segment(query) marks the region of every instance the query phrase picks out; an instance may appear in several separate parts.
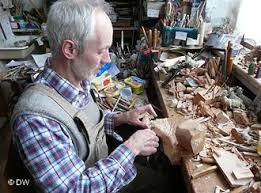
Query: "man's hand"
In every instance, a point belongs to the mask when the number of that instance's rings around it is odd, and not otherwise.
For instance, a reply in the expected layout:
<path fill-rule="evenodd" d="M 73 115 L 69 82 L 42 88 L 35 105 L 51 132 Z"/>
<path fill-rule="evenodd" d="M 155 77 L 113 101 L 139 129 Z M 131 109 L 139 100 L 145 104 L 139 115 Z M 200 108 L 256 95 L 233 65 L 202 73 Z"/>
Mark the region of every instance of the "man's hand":
<path fill-rule="evenodd" d="M 153 116 L 153 117 L 157 117 L 157 115 L 152 106 L 149 104 L 150 105 L 146 105 L 133 110 L 128 111 L 123 113 L 117 114 L 114 117 L 115 122 L 116 126 L 121 124 L 126 123 L 130 125 L 138 126 L 144 128 L 148 128 L 148 126 L 140 120 L 142 117 L 142 113 L 143 115 L 146 111 L 147 112 Z"/>
<path fill-rule="evenodd" d="M 149 129 L 143 129 L 145 130 L 140 130 L 136 131 L 133 135 L 131 135 L 129 139 L 124 142 L 125 145 L 136 155 L 148 156 L 156 152 L 157 151 L 157 147 L 159 147 L 159 139 L 156 135 L 155 132 Z"/>

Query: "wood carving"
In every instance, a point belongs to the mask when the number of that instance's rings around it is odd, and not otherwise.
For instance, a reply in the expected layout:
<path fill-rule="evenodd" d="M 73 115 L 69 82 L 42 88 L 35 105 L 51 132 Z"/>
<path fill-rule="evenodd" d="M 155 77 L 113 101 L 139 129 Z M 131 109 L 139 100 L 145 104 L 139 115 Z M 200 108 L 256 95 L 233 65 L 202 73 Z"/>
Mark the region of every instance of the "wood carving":
<path fill-rule="evenodd" d="M 198 121 L 192 120 L 187 120 L 178 125 L 178 126 L 176 130 L 176 137 L 178 141 L 178 144 L 186 150 L 191 154 L 195 155 L 199 153 L 203 148 L 205 143 L 205 137 L 206 131 L 204 127 Z"/>
<path fill-rule="evenodd" d="M 237 124 L 244 125 L 249 125 L 249 120 L 245 112 L 240 110 L 234 110 L 233 113 L 234 119 Z"/>
<path fill-rule="evenodd" d="M 197 113 L 198 112 L 200 116 L 209 116 L 214 117 L 214 113 L 211 111 L 210 107 L 203 102 L 204 101 L 199 101 L 197 109 Z"/>
<path fill-rule="evenodd" d="M 151 119 L 154 117 L 147 112 L 143 113 L 145 114 L 142 114 L 140 118 L 142 118 L 142 122 L 146 124 L 148 128 L 151 128 Z"/>
<path fill-rule="evenodd" d="M 175 131 L 173 127 L 173 124 L 172 126 L 167 118 L 165 118 L 161 119 L 151 120 L 151 128 L 157 135 L 160 139 L 161 139 L 165 155 L 168 157 L 171 162 L 172 163 L 177 162 L 178 159 L 180 159 L 180 155 L 178 155 L 177 140 L 175 135 Z"/>

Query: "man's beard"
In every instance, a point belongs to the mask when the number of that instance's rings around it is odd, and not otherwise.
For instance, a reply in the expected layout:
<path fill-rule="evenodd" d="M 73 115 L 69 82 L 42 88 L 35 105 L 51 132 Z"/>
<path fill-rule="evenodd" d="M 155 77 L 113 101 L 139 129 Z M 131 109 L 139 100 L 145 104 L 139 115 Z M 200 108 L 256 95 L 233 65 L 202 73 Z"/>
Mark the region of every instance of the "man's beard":
<path fill-rule="evenodd" d="M 83 80 L 87 80 L 91 81 L 95 78 L 96 74 L 95 70 L 90 68 L 90 67 L 87 66 L 87 64 L 83 64 L 82 61 L 83 60 L 78 60 L 73 63 L 72 63 L 71 67 L 72 73 L 73 71 L 75 78 L 76 76 L 76 79 L 81 81 Z"/>

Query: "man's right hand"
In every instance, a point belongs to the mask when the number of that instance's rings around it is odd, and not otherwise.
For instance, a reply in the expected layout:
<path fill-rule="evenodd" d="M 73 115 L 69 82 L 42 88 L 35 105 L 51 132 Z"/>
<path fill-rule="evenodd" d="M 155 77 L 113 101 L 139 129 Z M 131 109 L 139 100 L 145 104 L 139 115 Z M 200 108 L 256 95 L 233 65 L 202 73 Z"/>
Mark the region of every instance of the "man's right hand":
<path fill-rule="evenodd" d="M 133 135 L 131 135 L 129 139 L 124 142 L 125 145 L 136 155 L 148 156 L 156 152 L 157 151 L 157 147 L 159 147 L 159 138 L 157 137 L 155 132 L 149 129 L 143 129 L 145 130 L 140 130 L 136 131 Z"/>

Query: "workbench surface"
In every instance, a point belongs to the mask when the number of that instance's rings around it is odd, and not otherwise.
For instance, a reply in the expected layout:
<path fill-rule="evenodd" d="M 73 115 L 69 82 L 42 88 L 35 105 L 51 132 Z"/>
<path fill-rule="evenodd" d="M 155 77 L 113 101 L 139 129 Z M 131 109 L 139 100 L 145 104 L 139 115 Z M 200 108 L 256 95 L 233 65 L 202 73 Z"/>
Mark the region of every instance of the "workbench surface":
<path fill-rule="evenodd" d="M 192 161 L 193 158 L 188 157 L 186 158 L 182 158 L 182 159 L 179 164 L 181 164 L 183 170 L 184 178 L 185 181 L 187 185 L 188 191 L 191 193 L 210 193 L 215 192 L 215 188 L 217 185 L 224 189 L 228 189 L 229 187 L 227 183 L 219 170 L 217 170 L 211 173 L 204 176 L 193 179 L 192 180 L 191 175 L 196 168 L 196 164 L 197 165 L 201 163 L 199 162 Z M 169 108 L 168 103 L 168 101 L 170 97 L 171 96 L 167 94 L 165 89 L 161 87 L 161 83 L 162 83 L 154 72 L 152 72 L 152 78 L 162 111 L 163 116 L 170 119 L 173 124 L 174 128 L 182 121 L 186 118 L 182 115 L 177 113 L 174 108 Z"/>

